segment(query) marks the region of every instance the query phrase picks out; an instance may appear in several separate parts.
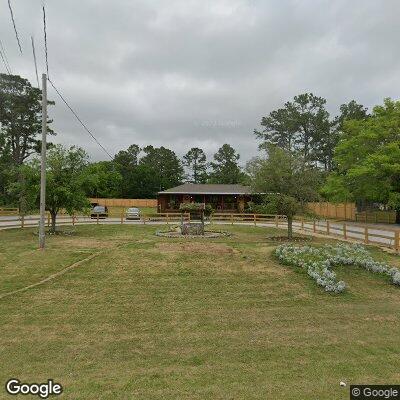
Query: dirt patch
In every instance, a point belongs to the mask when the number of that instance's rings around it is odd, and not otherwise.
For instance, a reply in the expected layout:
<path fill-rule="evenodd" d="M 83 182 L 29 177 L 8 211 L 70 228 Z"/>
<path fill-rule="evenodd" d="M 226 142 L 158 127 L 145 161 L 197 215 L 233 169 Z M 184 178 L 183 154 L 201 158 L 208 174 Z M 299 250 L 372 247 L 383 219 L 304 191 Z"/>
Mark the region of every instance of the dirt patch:
<path fill-rule="evenodd" d="M 235 254 L 239 253 L 239 251 L 229 246 L 223 244 L 209 243 L 158 243 L 155 247 L 164 252 L 191 252 L 196 253 L 219 254 Z"/>

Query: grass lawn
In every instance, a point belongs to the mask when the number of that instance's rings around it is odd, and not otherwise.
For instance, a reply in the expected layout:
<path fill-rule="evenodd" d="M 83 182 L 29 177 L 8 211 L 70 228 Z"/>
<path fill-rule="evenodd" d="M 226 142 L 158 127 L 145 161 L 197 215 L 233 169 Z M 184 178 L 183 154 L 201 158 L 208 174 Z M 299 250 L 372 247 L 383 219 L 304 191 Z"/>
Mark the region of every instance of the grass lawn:
<path fill-rule="evenodd" d="M 279 265 L 271 254 L 275 245 L 266 241 L 264 236 L 276 231 L 272 228 L 225 226 L 234 235 L 218 239 L 198 240 L 167 239 L 154 236 L 156 226 L 79 226 L 74 237 L 49 237 L 45 253 L 37 251 L 37 238 L 31 229 L 0 231 L 0 295 L 36 282 L 98 251 L 99 256 L 42 285 L 0 300 L 0 398 L 8 399 L 3 386 L 11 376 L 26 382 L 41 382 L 51 378 L 64 386 L 64 399 L 211 399 L 349 399 L 349 388 L 338 387 L 341 380 L 351 383 L 400 383 L 400 289 L 389 284 L 389 279 L 352 267 L 338 268 L 339 276 L 349 285 L 346 294 L 334 295 L 325 293 L 303 272 Z M 376 257 L 400 266 L 398 257 L 374 250 Z"/>

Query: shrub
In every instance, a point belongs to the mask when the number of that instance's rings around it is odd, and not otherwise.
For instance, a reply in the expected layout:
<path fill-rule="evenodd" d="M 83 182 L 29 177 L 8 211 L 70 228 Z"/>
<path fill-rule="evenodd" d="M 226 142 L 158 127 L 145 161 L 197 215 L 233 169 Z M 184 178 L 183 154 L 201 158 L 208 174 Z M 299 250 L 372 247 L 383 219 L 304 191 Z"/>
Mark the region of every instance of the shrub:
<path fill-rule="evenodd" d="M 188 212 L 197 213 L 203 211 L 205 216 L 209 216 L 213 213 L 213 209 L 211 205 L 209 204 L 205 205 L 204 203 L 181 203 L 179 208 L 181 212 Z"/>
<path fill-rule="evenodd" d="M 205 204 L 203 203 L 181 203 L 179 209 L 183 212 L 194 212 L 203 211 L 205 208 Z"/>
<path fill-rule="evenodd" d="M 331 270 L 333 266 L 344 265 L 354 265 L 375 273 L 388 275 L 391 279 L 393 284 L 400 285 L 400 271 L 396 268 L 391 267 L 384 263 L 378 262 L 374 260 L 364 246 L 358 244 L 354 245 L 342 244 L 336 245 L 326 245 L 322 247 L 318 247 L 304 246 L 300 247 L 292 245 L 281 245 L 275 250 L 275 254 L 283 264 L 302 268 L 307 271 L 308 275 L 314 279 L 318 285 L 324 287 L 325 291 L 339 293 L 344 291 L 346 287 L 345 281 L 337 281 L 336 274 Z"/>
<path fill-rule="evenodd" d="M 207 217 L 209 217 L 214 211 L 213 207 L 209 204 L 206 204 L 204 210 L 204 215 Z"/>

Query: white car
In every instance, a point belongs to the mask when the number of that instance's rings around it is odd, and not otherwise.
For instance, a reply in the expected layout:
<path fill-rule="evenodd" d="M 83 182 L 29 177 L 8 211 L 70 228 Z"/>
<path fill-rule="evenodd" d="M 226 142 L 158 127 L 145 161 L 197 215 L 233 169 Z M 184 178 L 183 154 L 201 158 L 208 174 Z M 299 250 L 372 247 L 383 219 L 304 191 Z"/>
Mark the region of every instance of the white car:
<path fill-rule="evenodd" d="M 136 219 L 140 219 L 140 214 L 141 214 L 139 209 L 134 207 L 130 208 L 129 207 L 126 211 L 126 218 L 127 220 Z"/>

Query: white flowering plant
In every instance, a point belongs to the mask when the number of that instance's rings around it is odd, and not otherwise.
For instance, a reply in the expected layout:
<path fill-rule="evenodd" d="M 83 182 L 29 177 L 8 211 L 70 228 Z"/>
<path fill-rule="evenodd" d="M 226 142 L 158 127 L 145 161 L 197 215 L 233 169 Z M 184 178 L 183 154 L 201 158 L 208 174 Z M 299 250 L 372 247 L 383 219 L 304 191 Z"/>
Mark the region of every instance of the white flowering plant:
<path fill-rule="evenodd" d="M 298 246 L 287 244 L 276 247 L 275 254 L 281 263 L 287 265 L 304 269 L 308 275 L 314 279 L 318 285 L 323 287 L 328 292 L 340 293 L 345 290 L 346 286 L 345 282 L 337 280 L 336 275 L 332 268 L 339 265 L 354 265 L 375 273 L 384 274 L 390 277 L 393 284 L 400 285 L 400 270 L 381 262 L 375 261 L 364 246 L 357 244 L 351 245 L 347 244 L 327 245 L 321 247 L 303 246 Z"/>

